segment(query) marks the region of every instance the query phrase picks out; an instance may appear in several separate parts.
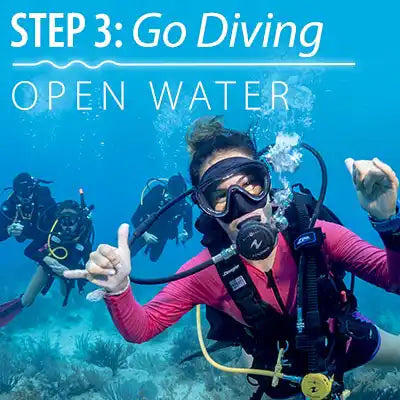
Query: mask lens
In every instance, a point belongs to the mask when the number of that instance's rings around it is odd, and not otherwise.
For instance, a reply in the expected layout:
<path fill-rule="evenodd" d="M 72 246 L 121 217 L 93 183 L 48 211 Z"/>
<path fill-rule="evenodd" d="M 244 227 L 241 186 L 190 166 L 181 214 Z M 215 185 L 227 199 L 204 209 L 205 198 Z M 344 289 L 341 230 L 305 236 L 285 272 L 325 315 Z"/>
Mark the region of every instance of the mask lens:
<path fill-rule="evenodd" d="M 266 166 L 259 162 L 253 162 L 230 170 L 222 177 L 218 179 L 214 179 L 210 182 L 206 182 L 200 186 L 197 194 L 197 198 L 200 206 L 205 212 L 218 217 L 228 213 L 229 197 L 232 190 L 239 190 L 250 198 L 255 200 L 259 200 L 263 198 L 268 194 L 270 187 L 270 179 L 268 170 Z"/>
<path fill-rule="evenodd" d="M 219 212 L 223 212 L 226 207 L 227 199 L 227 192 L 228 192 L 227 188 L 224 188 L 220 180 L 211 183 L 203 188 L 202 192 L 203 198 L 203 204 L 215 211 Z"/>
<path fill-rule="evenodd" d="M 30 183 L 24 182 L 26 183 L 21 183 L 17 190 L 16 191 L 17 196 L 18 196 L 21 198 L 28 198 L 32 195 L 34 187 Z"/>

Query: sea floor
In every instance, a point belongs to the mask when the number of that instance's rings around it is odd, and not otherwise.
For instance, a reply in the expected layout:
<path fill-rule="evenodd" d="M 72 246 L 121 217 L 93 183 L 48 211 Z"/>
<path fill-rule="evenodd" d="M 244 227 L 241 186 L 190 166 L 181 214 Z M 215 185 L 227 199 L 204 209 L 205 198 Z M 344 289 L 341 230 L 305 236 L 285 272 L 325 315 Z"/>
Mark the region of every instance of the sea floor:
<path fill-rule="evenodd" d="M 93 304 L 80 297 L 73 297 L 67 308 L 60 307 L 60 297 L 54 292 L 44 298 L 40 298 L 32 308 L 25 310 L 0 333 L 0 400 L 62 400 L 66 399 L 81 400 L 180 400 L 188 399 L 211 400 L 248 400 L 254 390 L 247 382 L 245 376 L 225 373 L 215 370 L 201 356 L 189 362 L 179 365 L 182 358 L 199 351 L 193 312 L 187 315 L 175 326 L 167 330 L 149 342 L 138 345 L 126 343 L 116 330 L 103 303 Z M 377 400 L 400 400 L 400 372 L 393 370 L 384 371 L 360 369 L 349 377 L 349 385 L 354 389 L 350 399 Z M 241 354 L 239 349 L 228 349 L 215 354 L 216 360 L 224 365 L 241 366 Z"/>

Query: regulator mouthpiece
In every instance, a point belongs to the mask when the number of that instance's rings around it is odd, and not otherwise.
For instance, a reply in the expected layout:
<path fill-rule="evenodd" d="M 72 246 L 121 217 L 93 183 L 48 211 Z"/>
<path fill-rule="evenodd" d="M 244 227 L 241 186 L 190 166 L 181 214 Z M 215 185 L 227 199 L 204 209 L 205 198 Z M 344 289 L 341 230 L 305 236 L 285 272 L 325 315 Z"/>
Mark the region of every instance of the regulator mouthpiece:
<path fill-rule="evenodd" d="M 240 255 L 249 260 L 261 260 L 267 258 L 272 252 L 276 244 L 278 231 L 275 227 L 267 224 L 261 223 L 258 216 L 256 220 L 254 217 L 243 222 L 238 226 L 239 232 L 236 241 L 237 251 Z"/>

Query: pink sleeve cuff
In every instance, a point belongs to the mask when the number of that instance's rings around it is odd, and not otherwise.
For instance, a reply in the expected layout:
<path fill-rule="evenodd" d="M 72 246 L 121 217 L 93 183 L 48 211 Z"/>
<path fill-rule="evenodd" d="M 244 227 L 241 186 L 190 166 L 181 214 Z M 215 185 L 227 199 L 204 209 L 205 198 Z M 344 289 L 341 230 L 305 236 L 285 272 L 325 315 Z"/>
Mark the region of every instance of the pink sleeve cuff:
<path fill-rule="evenodd" d="M 131 287 L 130 283 L 123 291 L 118 293 L 112 294 L 113 293 L 108 294 L 108 293 L 104 296 L 104 300 L 105 300 L 107 306 L 112 308 L 117 307 L 125 307 L 135 301 Z"/>

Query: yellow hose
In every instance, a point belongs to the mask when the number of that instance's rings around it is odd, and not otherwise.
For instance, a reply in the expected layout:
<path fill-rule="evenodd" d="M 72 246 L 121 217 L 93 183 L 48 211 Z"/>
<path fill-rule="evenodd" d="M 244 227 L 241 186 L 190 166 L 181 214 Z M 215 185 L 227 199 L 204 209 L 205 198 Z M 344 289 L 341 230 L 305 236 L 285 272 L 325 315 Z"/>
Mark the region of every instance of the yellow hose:
<path fill-rule="evenodd" d="M 310 373 L 303 377 L 288 375 L 281 373 L 282 367 L 282 358 L 284 354 L 284 350 L 280 348 L 276 368 L 275 366 L 275 371 L 244 368 L 234 368 L 225 366 L 218 363 L 212 359 L 207 350 L 203 338 L 201 320 L 201 309 L 200 305 L 196 305 L 196 316 L 198 340 L 204 358 L 215 368 L 225 372 L 240 374 L 245 374 L 265 376 L 273 378 L 273 387 L 277 386 L 280 378 L 282 379 L 296 383 L 301 385 L 301 390 L 307 399 L 314 400 L 321 400 L 330 398 L 333 380 L 320 373 Z M 346 399 L 350 394 L 350 390 L 345 390 L 342 394 L 342 399 Z"/>
<path fill-rule="evenodd" d="M 53 249 L 51 246 L 51 239 L 52 233 L 54 230 L 59 221 L 58 218 L 54 223 L 52 227 L 48 236 L 47 243 L 49 252 L 51 255 L 53 257 L 58 260 L 65 260 L 68 256 L 68 250 L 64 247 L 60 246 Z M 55 253 L 57 251 L 63 251 L 65 255 L 61 256 L 60 256 Z"/>
<path fill-rule="evenodd" d="M 204 343 L 202 331 L 201 320 L 201 309 L 200 305 L 197 305 L 196 308 L 197 332 L 198 336 L 199 344 L 204 357 L 212 366 L 222 371 L 227 372 L 239 374 L 245 374 L 258 375 L 265 376 L 273 378 L 275 377 L 279 379 L 285 379 L 298 382 L 302 379 L 297 377 L 292 377 L 279 372 L 275 373 L 274 371 L 255 369 L 241 368 L 234 368 L 225 366 L 218 363 L 212 359 L 208 352 Z"/>

